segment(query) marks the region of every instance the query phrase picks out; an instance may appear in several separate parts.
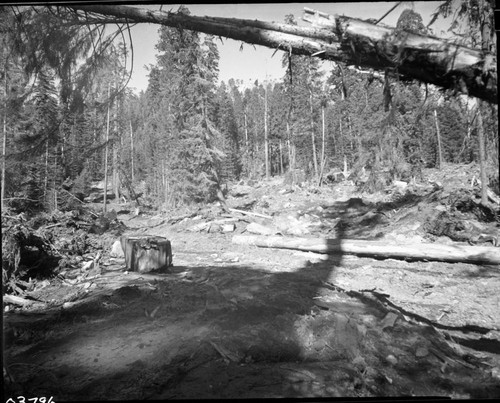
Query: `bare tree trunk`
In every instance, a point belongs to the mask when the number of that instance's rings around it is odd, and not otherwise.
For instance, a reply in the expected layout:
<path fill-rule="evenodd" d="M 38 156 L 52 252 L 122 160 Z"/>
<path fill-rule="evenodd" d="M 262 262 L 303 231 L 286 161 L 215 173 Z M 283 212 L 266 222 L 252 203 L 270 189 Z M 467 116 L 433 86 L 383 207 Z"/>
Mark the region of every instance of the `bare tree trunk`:
<path fill-rule="evenodd" d="M 315 136 L 314 124 L 313 113 L 313 102 L 312 89 L 309 90 L 310 94 L 310 113 L 311 133 L 312 147 L 313 159 L 313 163 L 315 175 L 315 178 L 318 179 L 319 175 L 318 165 L 317 160 L 316 143 Z"/>
<path fill-rule="evenodd" d="M 169 194 L 169 190 L 168 171 L 167 173 L 168 168 L 165 159 L 162 160 L 163 166 L 163 170 L 164 182 L 163 187 L 164 185 L 164 203 L 166 207 L 168 204 Z"/>
<path fill-rule="evenodd" d="M 106 136 L 105 149 L 104 184 L 104 192 L 103 207 L 103 211 L 106 212 L 107 210 L 107 199 L 108 177 L 108 147 L 109 137 L 110 115 L 110 104 L 109 106 L 110 98 L 110 85 L 108 82 L 108 98 L 107 115 Z"/>
<path fill-rule="evenodd" d="M 282 175 L 284 171 L 283 157 L 282 142 L 281 137 L 279 140 L 279 146 L 280 164 L 280 175 Z"/>
<path fill-rule="evenodd" d="M 44 202 L 47 202 L 47 198 L 46 200 L 48 189 L 48 174 L 49 176 L 48 169 L 48 165 L 49 145 L 49 141 L 47 137 L 46 144 L 45 163 L 45 169 L 44 188 Z"/>
<path fill-rule="evenodd" d="M 350 142 L 351 151 L 354 151 L 354 137 L 352 129 L 351 120 L 349 115 L 347 115 L 347 122 L 349 130 Z"/>
<path fill-rule="evenodd" d="M 286 125 L 286 129 L 287 137 L 286 141 L 288 156 L 289 163 L 288 166 L 288 170 L 289 170 L 293 169 L 292 164 L 292 159 L 291 140 L 290 125 L 288 120 L 287 119 Z"/>
<path fill-rule="evenodd" d="M 53 180 L 54 198 L 54 211 L 58 211 L 57 184 L 57 143 L 54 147 L 54 169 Z"/>
<path fill-rule="evenodd" d="M 325 104 L 322 104 L 322 145 L 321 152 L 320 165 L 321 163 L 318 182 L 318 186 L 322 186 L 323 175 L 326 162 L 325 153 L 326 143 L 326 139 L 325 118 Z"/>
<path fill-rule="evenodd" d="M 161 195 L 160 199 L 162 205 L 165 201 L 166 200 L 165 195 L 165 163 L 163 158 L 161 161 L 161 191 L 162 197 Z"/>
<path fill-rule="evenodd" d="M 488 180 L 486 170 L 486 151 L 484 129 L 482 116 L 481 109 L 481 101 L 479 100 L 477 107 L 477 125 L 479 148 L 479 160 L 480 166 L 481 188 L 481 204 L 487 207 L 488 201 L 487 190 L 488 184 Z"/>
<path fill-rule="evenodd" d="M 116 142 L 114 142 L 113 145 L 113 156 L 112 165 L 113 163 L 112 172 L 112 187 L 115 197 L 115 201 L 118 202 L 120 197 L 119 192 L 119 182 L 118 161 L 118 151 Z"/>
<path fill-rule="evenodd" d="M 131 150 L 131 180 L 133 184 L 134 182 L 134 144 L 133 133 L 132 122 L 130 119 L 130 132 Z"/>
<path fill-rule="evenodd" d="M 392 29 L 361 20 L 338 15 L 334 16 L 305 8 L 303 20 L 313 23 L 314 27 L 303 27 L 258 21 L 212 17 L 198 17 L 181 13 L 168 13 L 125 6 L 91 4 L 93 5 L 72 5 L 67 7 L 87 12 L 116 17 L 114 22 L 140 22 L 153 23 L 196 31 L 287 51 L 291 50 L 295 54 L 301 54 L 379 70 L 397 69 L 399 74 L 445 88 L 453 88 L 492 103 L 498 104 L 497 94 L 496 57 L 479 50 L 471 49 L 432 37 L 406 32 L 402 35 Z M 88 21 L 88 15 L 80 13 L 81 22 Z M 403 58 L 398 55 L 409 55 Z"/>
<path fill-rule="evenodd" d="M 345 154 L 343 136 L 342 124 L 342 120 L 343 119 L 339 118 L 339 136 L 341 152 L 345 160 Z"/>
<path fill-rule="evenodd" d="M 7 110 L 8 102 L 7 104 L 8 93 L 7 70 L 7 66 L 5 66 L 4 71 L 4 84 L 5 98 L 4 103 L 3 126 L 3 131 L 2 154 L 2 166 L 1 189 L 1 193 L 0 197 L 1 199 L 1 210 L 4 211 L 5 187 L 6 155 L 7 126 Z"/>
<path fill-rule="evenodd" d="M 244 114 L 244 126 L 245 140 L 245 144 L 247 152 L 248 152 L 249 148 L 248 129 L 247 124 L 247 115 L 245 111 Z"/>
<path fill-rule="evenodd" d="M 248 131 L 247 114 L 245 109 L 244 114 L 244 123 L 245 143 L 245 150 L 244 155 L 246 155 L 244 168 L 246 176 L 249 177 L 250 175 L 251 167 L 250 162 L 251 152 L 249 144 Z"/>
<path fill-rule="evenodd" d="M 434 114 L 436 130 L 437 141 L 438 151 L 438 162 L 437 160 L 438 169 L 441 169 L 443 160 L 442 159 L 442 151 L 441 140 L 439 124 L 437 115 L 437 111 L 438 110 L 434 109 Z"/>
<path fill-rule="evenodd" d="M 114 108 L 113 133 L 113 139 L 112 148 L 113 152 L 112 165 L 112 189 L 115 196 L 115 200 L 118 204 L 120 198 L 119 189 L 119 172 L 118 148 L 119 144 L 116 140 L 116 136 L 118 135 L 117 125 L 118 103 L 116 103 Z M 115 83 L 116 87 L 117 85 L 116 81 Z"/>
<path fill-rule="evenodd" d="M 322 141 L 321 158 L 321 162 L 323 166 L 323 162 L 325 159 L 326 138 L 325 113 L 325 105 L 322 105 Z"/>
<path fill-rule="evenodd" d="M 269 147 L 268 130 L 267 117 L 268 113 L 267 92 L 267 84 L 266 82 L 265 89 L 265 97 L 264 101 L 265 101 L 264 123 L 264 131 L 265 139 L 264 137 L 265 159 L 265 163 L 266 179 L 270 179 L 270 174 L 269 153 Z"/>
<path fill-rule="evenodd" d="M 95 107 L 94 110 L 93 131 L 93 144 L 96 144 L 98 139 L 97 132 L 97 107 Z M 98 169 L 96 169 L 99 164 L 99 160 L 98 153 L 92 157 L 92 175 L 96 170 Z"/>

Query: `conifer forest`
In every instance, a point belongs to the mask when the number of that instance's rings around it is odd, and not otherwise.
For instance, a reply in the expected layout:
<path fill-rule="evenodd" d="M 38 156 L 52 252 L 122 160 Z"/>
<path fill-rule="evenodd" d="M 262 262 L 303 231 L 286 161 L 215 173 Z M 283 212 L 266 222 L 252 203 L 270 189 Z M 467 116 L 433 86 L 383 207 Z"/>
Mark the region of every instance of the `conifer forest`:
<path fill-rule="evenodd" d="M 411 2 L 379 3 L 380 14 L 366 21 L 349 14 L 348 2 L 342 16 L 329 14 L 329 2 L 319 11 L 304 5 L 303 16 L 284 12 L 281 21 L 196 16 L 189 7 L 139 3 L 0 5 L 0 116 L 2 120 L 1 188 L 4 396 L 11 403 L 34 398 L 42 403 L 72 400 L 214 398 L 446 396 L 454 398 L 492 398 L 500 395 L 500 326 L 498 290 L 500 283 L 500 200 L 497 73 L 497 43 L 492 0 L 442 0 L 426 22 Z M 280 79 L 220 80 L 221 46 L 228 38 L 241 42 L 241 52 L 256 52 L 256 48 L 272 48 L 284 71 Z M 156 24 L 155 61 L 148 65 L 148 87 L 139 91 L 130 86 L 137 49 L 146 45 L 134 40 L 133 26 Z M 446 37 L 434 25 L 443 18 L 447 25 Z M 398 16 L 395 27 L 384 24 L 389 14 Z"/>

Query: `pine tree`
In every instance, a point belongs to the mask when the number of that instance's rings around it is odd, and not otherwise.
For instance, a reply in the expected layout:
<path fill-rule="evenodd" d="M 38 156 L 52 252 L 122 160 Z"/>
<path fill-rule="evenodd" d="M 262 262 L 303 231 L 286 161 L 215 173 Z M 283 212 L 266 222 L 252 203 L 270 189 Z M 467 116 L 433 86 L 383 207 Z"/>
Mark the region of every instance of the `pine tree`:
<path fill-rule="evenodd" d="M 216 84 L 218 73 L 218 52 L 213 38 L 209 36 L 200 37 L 196 32 L 163 27 L 159 29 L 160 39 L 156 47 L 159 52 L 156 65 L 151 68 L 149 87 L 146 92 L 147 104 L 151 106 L 141 130 L 147 137 L 137 151 L 142 151 L 145 170 L 145 176 L 149 178 L 149 190 L 161 202 L 165 202 L 167 179 L 170 192 L 174 197 L 173 203 L 211 200 L 221 196 L 221 171 L 224 145 L 223 136 L 213 119 L 216 109 Z M 189 13 L 186 7 L 181 7 L 180 12 Z"/>

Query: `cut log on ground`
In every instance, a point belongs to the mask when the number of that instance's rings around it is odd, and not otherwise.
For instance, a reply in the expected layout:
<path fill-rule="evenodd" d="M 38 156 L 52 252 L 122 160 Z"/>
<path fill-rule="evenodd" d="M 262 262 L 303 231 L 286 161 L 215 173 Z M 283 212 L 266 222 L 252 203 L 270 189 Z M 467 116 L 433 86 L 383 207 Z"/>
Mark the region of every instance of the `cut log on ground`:
<path fill-rule="evenodd" d="M 325 239 L 321 238 L 299 238 L 275 236 L 234 235 L 232 243 L 251 245 L 262 247 L 291 249 L 338 255 L 343 254 L 351 254 L 361 256 L 379 258 L 389 258 L 409 260 L 429 260 L 451 262 L 459 262 L 479 264 L 500 264 L 500 248 L 459 245 L 445 245 L 425 243 L 403 244 L 392 244 L 385 241 L 350 240 Z"/>
<path fill-rule="evenodd" d="M 120 240 L 125 256 L 126 268 L 131 271 L 136 271 L 142 273 L 166 268 L 172 265 L 172 254 L 170 241 L 165 238 L 157 236 L 122 236 Z"/>
<path fill-rule="evenodd" d="M 3 296 L 3 299 L 4 303 L 9 304 L 17 305 L 25 307 L 35 304 L 40 304 L 40 302 L 32 300 L 30 300 L 17 296 L 7 294 Z"/>
<path fill-rule="evenodd" d="M 253 212 L 231 208 L 230 208 L 227 210 L 245 215 L 254 216 L 268 219 L 272 219 L 274 217 L 271 217 L 271 216 Z"/>

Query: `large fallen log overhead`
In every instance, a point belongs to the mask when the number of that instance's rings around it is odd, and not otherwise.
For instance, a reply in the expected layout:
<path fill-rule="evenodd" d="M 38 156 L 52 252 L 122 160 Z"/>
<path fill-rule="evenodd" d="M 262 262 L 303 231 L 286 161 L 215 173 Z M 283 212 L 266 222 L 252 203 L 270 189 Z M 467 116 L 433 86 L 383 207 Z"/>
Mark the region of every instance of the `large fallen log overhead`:
<path fill-rule="evenodd" d="M 258 246 L 262 247 L 291 249 L 336 255 L 343 254 L 351 254 L 360 256 L 380 258 L 389 258 L 409 260 L 421 260 L 483 264 L 500 264 L 500 248 L 462 245 L 447 245 L 424 243 L 400 244 L 392 244 L 385 241 L 351 240 L 346 239 L 302 238 L 275 236 L 234 235 L 232 243 Z"/>
<path fill-rule="evenodd" d="M 395 70 L 401 75 L 445 88 L 454 89 L 472 96 L 497 104 L 497 77 L 496 56 L 455 44 L 435 37 L 419 35 L 373 24 L 361 20 L 343 16 L 333 16 L 305 8 L 305 19 L 315 25 L 314 27 L 301 27 L 294 25 L 232 18 L 202 17 L 178 13 L 155 11 L 127 6 L 111 5 L 70 5 L 72 9 L 91 13 L 93 23 L 99 22 L 99 16 L 111 16 L 128 21 L 153 23 L 196 31 L 278 49 L 293 53 L 312 56 L 378 70 Z M 82 22 L 89 21 L 86 16 L 81 16 Z"/>

